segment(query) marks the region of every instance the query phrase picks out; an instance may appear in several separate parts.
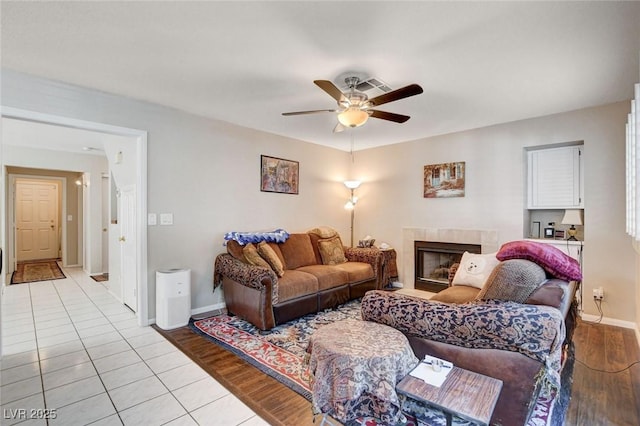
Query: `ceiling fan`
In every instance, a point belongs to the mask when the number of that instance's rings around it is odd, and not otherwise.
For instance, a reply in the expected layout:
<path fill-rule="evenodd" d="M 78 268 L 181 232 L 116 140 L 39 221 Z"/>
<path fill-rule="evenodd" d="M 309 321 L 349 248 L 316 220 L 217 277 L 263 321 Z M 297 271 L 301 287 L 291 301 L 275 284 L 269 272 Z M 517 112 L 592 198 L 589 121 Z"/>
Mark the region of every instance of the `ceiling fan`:
<path fill-rule="evenodd" d="M 315 80 L 314 83 L 338 102 L 338 109 L 329 109 L 289 112 L 281 113 L 286 116 L 312 114 L 330 112 L 337 113 L 338 123 L 333 132 L 341 132 L 347 127 L 359 127 L 365 124 L 370 117 L 399 123 L 403 123 L 409 120 L 409 116 L 372 109 L 377 106 L 423 93 L 423 89 L 418 84 L 412 84 L 383 94 L 370 99 L 366 94 L 356 89 L 360 81 L 359 77 L 351 76 L 344 79 L 349 89 L 345 94 L 329 80 Z"/>

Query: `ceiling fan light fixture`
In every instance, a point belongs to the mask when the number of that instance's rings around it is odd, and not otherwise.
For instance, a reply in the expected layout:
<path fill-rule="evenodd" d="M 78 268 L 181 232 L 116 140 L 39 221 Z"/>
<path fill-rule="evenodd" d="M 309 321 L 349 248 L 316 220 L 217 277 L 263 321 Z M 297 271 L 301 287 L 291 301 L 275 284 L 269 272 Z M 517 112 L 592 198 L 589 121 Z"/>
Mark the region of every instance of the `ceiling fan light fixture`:
<path fill-rule="evenodd" d="M 366 123 L 369 117 L 369 114 L 357 107 L 349 107 L 344 111 L 338 114 L 338 121 L 343 125 L 347 127 L 359 127 Z"/>

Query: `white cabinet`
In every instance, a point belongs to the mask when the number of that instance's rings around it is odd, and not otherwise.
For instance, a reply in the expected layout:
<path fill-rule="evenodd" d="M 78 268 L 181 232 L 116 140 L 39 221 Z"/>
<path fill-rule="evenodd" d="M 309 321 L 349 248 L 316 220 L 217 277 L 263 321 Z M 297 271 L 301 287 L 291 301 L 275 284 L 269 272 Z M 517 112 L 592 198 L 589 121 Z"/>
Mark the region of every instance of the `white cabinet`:
<path fill-rule="evenodd" d="M 528 162 L 528 209 L 567 209 L 584 208 L 584 175 L 582 155 L 584 149 L 583 145 L 575 145 L 556 148 L 533 150 L 527 152 Z"/>
<path fill-rule="evenodd" d="M 578 261 L 582 268 L 582 254 L 584 246 L 584 241 L 571 241 L 565 240 L 543 239 L 530 239 L 530 241 L 552 245 L 560 250 L 564 253 Z"/>

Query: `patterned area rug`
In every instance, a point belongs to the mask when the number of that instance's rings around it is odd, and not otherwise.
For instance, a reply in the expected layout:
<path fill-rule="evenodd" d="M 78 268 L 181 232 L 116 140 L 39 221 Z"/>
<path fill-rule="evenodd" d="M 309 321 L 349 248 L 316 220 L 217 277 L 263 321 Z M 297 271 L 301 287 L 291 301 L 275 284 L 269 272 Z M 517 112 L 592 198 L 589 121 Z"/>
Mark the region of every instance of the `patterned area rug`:
<path fill-rule="evenodd" d="M 304 360 L 309 338 L 317 328 L 335 321 L 347 319 L 360 319 L 360 300 L 354 300 L 338 307 L 315 314 L 310 314 L 301 318 L 279 326 L 267 332 L 263 332 L 251 324 L 234 316 L 222 315 L 199 320 L 191 320 L 189 325 L 195 332 L 208 338 L 215 343 L 234 353 L 244 360 L 311 401 L 311 394 L 309 386 L 309 372 Z M 564 404 L 559 404 L 552 410 L 553 398 L 539 397 L 527 426 L 561 426 L 564 422 L 564 413 L 568 404 L 570 385 L 562 389 Z M 439 412 L 434 410 L 428 419 L 417 420 L 407 414 L 408 422 L 405 426 L 424 425 L 446 425 L 446 418 Z M 472 425 L 461 419 L 454 418 L 453 425 Z M 368 426 L 377 426 L 376 422 L 369 419 L 359 423 Z"/>
<path fill-rule="evenodd" d="M 41 260 L 24 262 L 20 262 L 17 264 L 17 268 L 12 275 L 11 284 L 17 284 L 41 281 L 64 279 L 66 277 L 58 265 L 55 259 L 50 259 L 46 260 Z"/>
<path fill-rule="evenodd" d="M 99 282 L 105 282 L 109 280 L 109 273 L 102 273 L 104 274 L 95 275 L 91 275 L 91 277 L 94 281 Z"/>

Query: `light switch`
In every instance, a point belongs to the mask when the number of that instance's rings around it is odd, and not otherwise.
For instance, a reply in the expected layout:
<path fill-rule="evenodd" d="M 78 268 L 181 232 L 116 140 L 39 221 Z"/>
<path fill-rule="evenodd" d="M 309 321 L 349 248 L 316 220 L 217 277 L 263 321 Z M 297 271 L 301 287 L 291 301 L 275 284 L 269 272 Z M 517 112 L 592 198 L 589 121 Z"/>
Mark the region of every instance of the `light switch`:
<path fill-rule="evenodd" d="M 153 226 L 157 225 L 157 215 L 154 213 L 149 213 L 148 216 L 148 224 L 149 226 Z"/>
<path fill-rule="evenodd" d="M 173 225 L 173 214 L 171 213 L 161 213 L 160 216 L 160 225 Z"/>
<path fill-rule="evenodd" d="M 67 217 L 67 221 L 70 222 L 74 221 L 73 220 L 73 216 L 72 215 L 68 215 Z"/>

